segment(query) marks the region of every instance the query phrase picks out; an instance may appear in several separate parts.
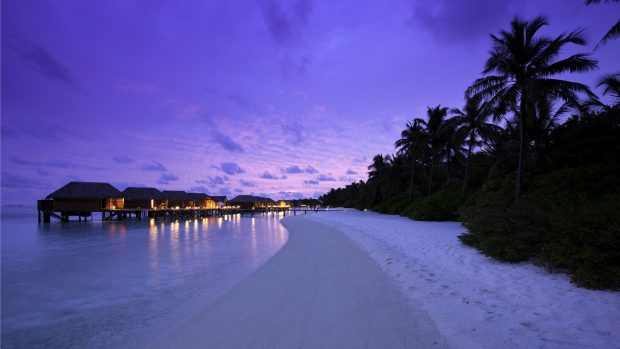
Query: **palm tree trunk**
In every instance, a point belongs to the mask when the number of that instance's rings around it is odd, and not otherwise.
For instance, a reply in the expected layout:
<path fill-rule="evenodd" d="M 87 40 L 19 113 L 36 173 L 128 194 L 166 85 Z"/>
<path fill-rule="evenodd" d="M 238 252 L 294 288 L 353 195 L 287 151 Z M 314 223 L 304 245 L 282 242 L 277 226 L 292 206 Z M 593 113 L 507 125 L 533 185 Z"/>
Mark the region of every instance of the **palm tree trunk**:
<path fill-rule="evenodd" d="M 428 190 L 427 195 L 430 196 L 432 189 L 433 178 L 435 163 L 435 154 L 433 150 L 431 157 L 431 162 L 430 177 L 428 185 Z"/>
<path fill-rule="evenodd" d="M 416 156 L 414 155 L 412 159 L 412 165 L 410 182 L 409 187 L 408 200 L 411 201 L 412 197 L 413 187 L 415 174 L 415 170 Z"/>
<path fill-rule="evenodd" d="M 463 184 L 462 192 L 465 193 L 467 190 L 469 174 L 470 164 L 471 157 L 474 139 L 474 134 L 473 129 L 470 134 L 470 138 L 467 157 L 465 173 Z"/>
<path fill-rule="evenodd" d="M 519 155 L 518 162 L 517 175 L 515 189 L 515 201 L 519 201 L 522 195 L 522 181 L 524 166 L 523 162 L 524 158 L 524 154 L 526 145 L 526 112 L 527 106 L 525 98 L 525 93 L 526 92 L 522 91 L 520 105 L 519 125 L 520 129 L 520 136 Z"/>

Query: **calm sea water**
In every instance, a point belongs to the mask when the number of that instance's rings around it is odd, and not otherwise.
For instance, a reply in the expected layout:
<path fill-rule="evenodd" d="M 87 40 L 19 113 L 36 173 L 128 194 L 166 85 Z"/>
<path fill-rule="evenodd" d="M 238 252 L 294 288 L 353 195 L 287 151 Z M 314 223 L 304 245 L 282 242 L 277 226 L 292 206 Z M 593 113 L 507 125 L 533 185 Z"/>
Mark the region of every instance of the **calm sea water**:
<path fill-rule="evenodd" d="M 167 221 L 81 222 L 37 224 L 35 208 L 2 207 L 1 219 L 1 324 L 3 348 L 109 348 L 130 347 L 147 342 L 170 326 L 174 325 L 220 295 L 260 266 L 284 245 L 289 235 L 279 222 L 283 216 L 270 216 L 214 218 L 174 222 Z"/>

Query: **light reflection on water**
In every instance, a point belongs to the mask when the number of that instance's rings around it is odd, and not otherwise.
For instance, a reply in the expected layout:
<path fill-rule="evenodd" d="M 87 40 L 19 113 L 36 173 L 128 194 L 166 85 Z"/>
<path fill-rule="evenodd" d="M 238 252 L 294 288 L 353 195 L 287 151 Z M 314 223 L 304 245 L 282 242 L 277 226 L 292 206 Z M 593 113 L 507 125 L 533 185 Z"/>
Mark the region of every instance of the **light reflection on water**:
<path fill-rule="evenodd" d="M 39 348 L 95 347 L 114 348 L 141 341 L 151 333 L 157 333 L 158 329 L 172 324 L 216 297 L 261 265 L 284 245 L 289 235 L 279 222 L 282 216 L 270 216 L 214 218 L 175 222 L 148 221 L 52 223 L 48 225 L 37 225 L 36 213 L 8 212 L 3 208 L 1 225 L 2 261 L 2 348 L 18 347 Z"/>

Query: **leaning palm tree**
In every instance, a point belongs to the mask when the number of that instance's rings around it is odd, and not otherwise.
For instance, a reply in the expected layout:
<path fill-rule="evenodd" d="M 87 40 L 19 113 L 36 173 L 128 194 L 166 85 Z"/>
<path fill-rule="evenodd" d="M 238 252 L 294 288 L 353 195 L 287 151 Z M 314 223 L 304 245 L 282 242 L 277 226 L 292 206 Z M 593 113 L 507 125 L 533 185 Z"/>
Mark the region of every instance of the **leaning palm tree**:
<path fill-rule="evenodd" d="M 485 138 L 493 131 L 495 131 L 498 126 L 488 122 L 492 115 L 491 111 L 482 102 L 482 100 L 478 95 L 467 99 L 463 110 L 456 108 L 452 108 L 451 113 L 456 116 L 449 120 L 457 127 L 456 132 L 465 135 L 467 138 L 468 149 L 467 154 L 464 180 L 462 190 L 464 194 L 467 190 L 470 169 L 470 162 L 474 146 L 478 144 L 477 139 L 479 137 Z"/>
<path fill-rule="evenodd" d="M 518 106 L 519 113 L 520 142 L 515 193 L 515 200 L 520 199 L 522 192 L 523 160 L 526 146 L 526 121 L 534 116 L 533 102 L 545 94 L 578 105 L 578 93 L 585 93 L 591 98 L 596 98 L 586 85 L 574 82 L 551 78 L 559 74 L 590 71 L 597 67 L 597 62 L 589 58 L 588 54 L 579 53 L 560 60 L 556 60 L 566 44 L 586 45 L 581 30 L 561 34 L 554 38 L 536 35 L 539 30 L 549 22 L 543 17 L 538 17 L 530 21 L 515 18 L 510 22 L 510 31 L 502 30 L 498 36 L 491 35 L 493 46 L 483 72 L 486 76 L 478 79 L 465 91 L 468 97 L 476 96 L 486 99 L 486 103 L 499 115 L 503 115 L 513 106 Z"/>
<path fill-rule="evenodd" d="M 411 171 L 408 195 L 408 200 L 412 199 L 415 174 L 415 169 L 418 156 L 425 146 L 426 144 L 425 140 L 426 134 L 423 126 L 425 123 L 421 118 L 416 118 L 411 122 L 407 122 L 406 128 L 401 133 L 401 138 L 395 142 L 395 146 L 398 150 L 398 153 L 403 154 L 408 156 L 411 166 Z"/>
<path fill-rule="evenodd" d="M 620 36 L 620 18 L 610 29 L 603 37 L 596 46 L 595 50 L 605 45 L 609 40 L 614 39 Z M 598 0 L 586 0 L 586 4 L 589 5 L 595 4 L 599 4 L 604 1 Z M 620 0 L 604 0 L 605 3 L 616 3 L 620 2 Z"/>
<path fill-rule="evenodd" d="M 448 112 L 448 108 L 439 105 L 433 108 L 427 106 L 427 113 L 428 121 L 424 122 L 426 124 L 427 138 L 428 144 L 430 148 L 430 172 L 427 195 L 430 195 L 432 191 L 433 177 L 436 160 L 440 154 L 443 143 L 443 134 L 445 123 L 445 119 Z"/>

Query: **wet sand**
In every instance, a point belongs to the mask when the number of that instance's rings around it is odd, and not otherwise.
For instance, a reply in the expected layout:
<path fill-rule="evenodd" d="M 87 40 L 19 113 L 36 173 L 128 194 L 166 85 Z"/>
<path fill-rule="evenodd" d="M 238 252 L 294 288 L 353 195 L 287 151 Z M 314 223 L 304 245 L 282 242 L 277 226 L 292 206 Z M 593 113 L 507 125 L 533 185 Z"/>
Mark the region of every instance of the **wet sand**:
<path fill-rule="evenodd" d="M 445 343 L 426 314 L 413 308 L 400 290 L 370 257 L 339 231 L 301 216 L 284 218 L 283 223 L 289 232 L 289 239 L 286 245 L 264 265 L 221 297 L 186 320 L 176 325 L 149 344 L 148 348 L 444 348 Z"/>

